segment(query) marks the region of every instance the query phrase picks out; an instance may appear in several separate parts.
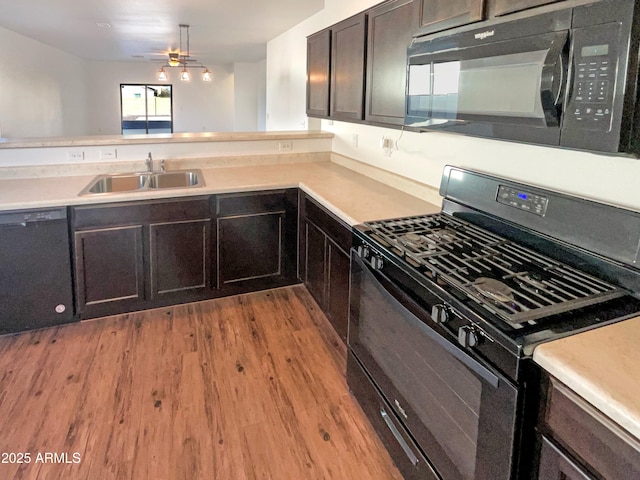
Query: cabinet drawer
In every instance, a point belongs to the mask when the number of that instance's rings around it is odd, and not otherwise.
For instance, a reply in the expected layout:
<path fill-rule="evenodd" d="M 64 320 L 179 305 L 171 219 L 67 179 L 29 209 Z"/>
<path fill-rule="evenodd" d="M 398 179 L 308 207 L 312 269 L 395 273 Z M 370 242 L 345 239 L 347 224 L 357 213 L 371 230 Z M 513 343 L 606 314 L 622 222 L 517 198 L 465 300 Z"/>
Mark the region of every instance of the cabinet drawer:
<path fill-rule="evenodd" d="M 328 235 L 344 253 L 349 254 L 352 243 L 352 233 L 350 228 L 345 224 L 327 212 L 305 194 L 304 199 L 304 208 L 303 215 L 310 221 L 318 227 Z"/>
<path fill-rule="evenodd" d="M 545 414 L 545 422 L 552 431 L 555 438 L 569 450 L 584 461 L 605 478 L 609 480 L 620 480 L 634 478 L 640 478 L 640 442 L 557 380 L 552 378 L 549 401 Z"/>
<path fill-rule="evenodd" d="M 157 222 L 178 220 L 201 219 L 210 217 L 209 208 L 209 201 L 208 197 L 193 197 L 181 199 L 124 202 L 82 206 L 72 208 L 72 224 L 74 229 L 85 229 L 104 226 L 129 225 L 138 224 L 142 221 Z"/>
<path fill-rule="evenodd" d="M 574 480 L 593 480 L 593 477 L 588 474 L 571 459 L 558 448 L 546 437 L 542 435 L 542 441 L 540 457 L 540 467 L 538 475 L 539 480 L 551 479 Z"/>
<path fill-rule="evenodd" d="M 260 213 L 283 212 L 286 208 L 286 199 L 285 190 L 280 190 L 276 191 L 260 192 L 234 194 L 216 195 L 216 211 L 218 217 L 245 215 Z"/>

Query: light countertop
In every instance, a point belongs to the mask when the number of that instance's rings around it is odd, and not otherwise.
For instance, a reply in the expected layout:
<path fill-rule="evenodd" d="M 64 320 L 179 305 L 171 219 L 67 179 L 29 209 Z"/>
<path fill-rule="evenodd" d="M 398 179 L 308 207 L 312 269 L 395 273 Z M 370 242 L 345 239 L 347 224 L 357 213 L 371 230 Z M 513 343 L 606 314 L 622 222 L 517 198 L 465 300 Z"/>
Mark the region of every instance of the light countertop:
<path fill-rule="evenodd" d="M 96 175 L 89 175 L 7 179 L 0 179 L 0 210 L 7 210 L 154 199 L 283 188 L 300 187 L 348 224 L 353 225 L 370 220 L 439 212 L 440 206 L 429 203 L 341 166 L 327 161 L 319 162 L 215 168 L 201 168 L 206 186 L 199 188 L 186 188 L 101 195 L 78 196 L 78 194 Z"/>
<path fill-rule="evenodd" d="M 534 361 L 584 399 L 640 440 L 640 380 L 638 376 L 640 369 L 640 317 L 634 318 L 540 345 L 534 351 Z"/>

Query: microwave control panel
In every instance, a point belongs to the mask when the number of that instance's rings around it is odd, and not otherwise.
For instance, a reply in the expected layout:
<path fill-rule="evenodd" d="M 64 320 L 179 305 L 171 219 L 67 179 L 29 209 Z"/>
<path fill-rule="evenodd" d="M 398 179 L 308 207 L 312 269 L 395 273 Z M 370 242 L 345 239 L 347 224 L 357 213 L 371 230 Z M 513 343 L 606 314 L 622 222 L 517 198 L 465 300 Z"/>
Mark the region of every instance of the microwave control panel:
<path fill-rule="evenodd" d="M 573 70 L 574 74 L 571 97 L 566 111 L 565 122 L 581 129 L 606 132 L 610 130 L 614 98 L 617 61 L 616 49 L 619 37 L 620 25 L 615 23 L 575 29 L 573 39 Z"/>

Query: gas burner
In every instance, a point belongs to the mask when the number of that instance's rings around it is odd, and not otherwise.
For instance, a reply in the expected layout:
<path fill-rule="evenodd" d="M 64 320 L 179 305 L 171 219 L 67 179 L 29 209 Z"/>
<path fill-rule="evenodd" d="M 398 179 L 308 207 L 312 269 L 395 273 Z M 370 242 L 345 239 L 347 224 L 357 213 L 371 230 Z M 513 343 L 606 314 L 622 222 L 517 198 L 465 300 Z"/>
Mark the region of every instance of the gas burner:
<path fill-rule="evenodd" d="M 425 238 L 413 232 L 410 232 L 403 235 L 398 240 L 403 244 L 411 246 L 419 246 L 425 244 Z"/>
<path fill-rule="evenodd" d="M 544 278 L 540 274 L 528 272 L 523 272 L 517 276 L 518 284 L 524 288 L 528 287 L 532 288 L 537 292 L 541 290 L 549 290 L 549 285 L 544 282 Z"/>
<path fill-rule="evenodd" d="M 441 230 L 434 231 L 426 234 L 426 236 L 434 241 L 439 243 L 452 242 L 459 241 L 460 240 L 458 236 L 455 232 L 444 229 L 439 229 Z"/>
<path fill-rule="evenodd" d="M 416 252 L 424 252 L 429 251 L 436 248 L 437 246 L 428 236 L 424 236 L 413 232 L 409 232 L 400 236 L 398 239 L 399 243 L 404 246 L 412 249 Z"/>
<path fill-rule="evenodd" d="M 512 305 L 514 298 L 513 293 L 510 287 L 503 283 L 495 279 L 484 277 L 480 277 L 473 281 L 472 285 L 477 292 L 496 303 Z"/>

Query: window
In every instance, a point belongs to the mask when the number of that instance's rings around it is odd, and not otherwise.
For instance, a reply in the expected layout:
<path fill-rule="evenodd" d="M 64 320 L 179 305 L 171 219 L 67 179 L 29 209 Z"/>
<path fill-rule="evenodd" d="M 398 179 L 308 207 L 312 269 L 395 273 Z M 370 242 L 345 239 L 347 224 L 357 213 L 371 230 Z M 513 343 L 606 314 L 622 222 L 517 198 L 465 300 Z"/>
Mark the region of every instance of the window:
<path fill-rule="evenodd" d="M 172 85 L 121 84 L 121 129 L 123 135 L 134 134 L 161 133 L 173 133 L 172 112 Z"/>

